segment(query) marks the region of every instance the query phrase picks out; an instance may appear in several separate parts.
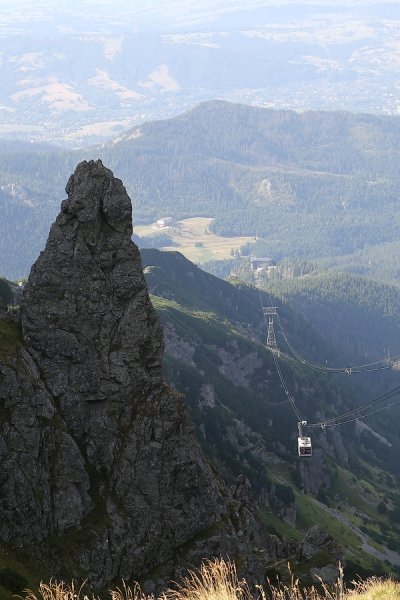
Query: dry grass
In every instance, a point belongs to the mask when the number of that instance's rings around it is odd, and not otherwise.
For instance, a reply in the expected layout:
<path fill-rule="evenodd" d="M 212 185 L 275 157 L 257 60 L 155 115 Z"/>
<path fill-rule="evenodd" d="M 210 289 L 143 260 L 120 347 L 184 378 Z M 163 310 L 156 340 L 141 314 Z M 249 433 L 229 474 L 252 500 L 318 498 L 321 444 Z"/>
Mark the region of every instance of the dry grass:
<path fill-rule="evenodd" d="M 153 596 L 148 597 L 142 592 L 140 587 L 138 583 L 135 583 L 133 589 L 126 585 L 126 584 L 123 580 L 123 589 L 119 588 L 115 590 L 110 590 L 111 598 L 113 600 L 154 600 Z"/>
<path fill-rule="evenodd" d="M 284 584 L 280 582 L 276 585 L 272 585 L 268 579 L 270 594 L 266 594 L 263 588 L 259 585 L 259 589 L 262 600 L 267 600 L 267 595 L 274 600 L 344 600 L 346 597 L 346 590 L 343 578 L 343 570 L 340 566 L 340 575 L 338 581 L 332 588 L 321 581 L 322 593 L 313 586 L 310 588 L 301 588 L 299 584 L 299 580 L 294 577 L 290 569 L 290 564 L 288 564 L 288 568 L 290 575 L 290 584 Z"/>
<path fill-rule="evenodd" d="M 367 580 L 355 583 L 355 589 L 348 592 L 346 596 L 346 600 L 400 600 L 400 584 L 390 579 L 383 580 L 376 577 L 373 577 Z"/>
<path fill-rule="evenodd" d="M 239 581 L 234 562 L 220 558 L 212 561 L 205 561 L 197 572 L 189 571 L 188 576 L 182 579 L 181 583 L 175 584 L 175 589 L 171 589 L 160 596 L 159 600 L 250 600 L 254 599 L 245 580 Z M 336 584 L 331 588 L 321 582 L 321 591 L 314 587 L 308 588 L 301 588 L 298 581 L 291 574 L 291 580 L 289 585 L 281 583 L 273 586 L 270 582 L 266 591 L 262 586 L 258 586 L 258 600 L 400 600 L 400 584 L 389 578 L 385 579 L 374 577 L 370 578 L 365 581 L 353 582 L 352 589 L 347 590 L 343 580 L 343 572 L 340 568 L 340 576 Z M 86 595 L 82 595 L 83 584 L 80 589 L 75 589 L 74 584 L 69 585 L 52 581 L 48 584 L 41 583 L 37 595 L 30 590 L 24 590 L 23 600 L 89 600 Z M 123 582 L 122 588 L 110 591 L 111 600 L 154 600 L 154 596 L 146 596 L 141 590 L 137 582 L 132 589 Z M 94 595 L 90 600 L 97 600 Z"/>
<path fill-rule="evenodd" d="M 219 559 L 212 561 L 205 561 L 200 568 L 198 572 L 190 571 L 188 576 L 182 579 L 182 583 L 177 584 L 177 590 L 170 590 L 162 596 L 162 600 L 251 600 L 252 596 L 246 582 L 238 580 L 235 564 L 229 560 Z"/>
<path fill-rule="evenodd" d="M 82 589 L 86 582 L 84 582 L 80 588 L 76 589 L 72 581 L 71 587 L 63 582 L 59 583 L 51 580 L 49 584 L 40 583 L 37 596 L 32 590 L 24 590 L 25 597 L 17 596 L 19 598 L 26 600 L 89 600 L 87 596 L 81 596 Z"/>
<path fill-rule="evenodd" d="M 336 584 L 332 588 L 321 581 L 322 592 L 313 587 L 300 589 L 299 581 L 294 579 L 292 574 L 290 585 L 285 585 L 281 583 L 275 586 L 270 584 L 269 588 L 270 594 L 266 595 L 263 589 L 259 588 L 262 600 L 267 600 L 267 595 L 273 600 L 400 600 L 400 583 L 396 582 L 390 578 L 384 579 L 376 577 L 371 577 L 364 581 L 352 582 L 352 588 L 347 590 L 343 578 L 343 570 L 340 566 L 340 575 Z M 290 565 L 288 565 L 289 570 L 290 572 Z"/>

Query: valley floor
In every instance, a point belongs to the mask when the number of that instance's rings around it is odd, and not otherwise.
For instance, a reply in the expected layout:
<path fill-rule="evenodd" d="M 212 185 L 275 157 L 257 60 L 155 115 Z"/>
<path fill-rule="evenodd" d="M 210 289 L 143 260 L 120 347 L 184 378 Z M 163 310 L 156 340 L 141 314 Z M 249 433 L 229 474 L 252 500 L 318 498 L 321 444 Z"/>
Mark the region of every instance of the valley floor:
<path fill-rule="evenodd" d="M 211 232 L 209 228 L 214 218 L 194 217 L 179 221 L 172 226 L 159 229 L 154 224 L 143 226 L 137 226 L 133 228 L 133 233 L 144 238 L 143 242 L 145 243 L 146 236 L 162 232 L 171 237 L 172 241 L 172 245 L 163 247 L 162 250 L 178 250 L 187 258 L 191 261 L 200 264 L 206 261 L 213 260 L 220 260 L 232 258 L 231 252 L 237 250 L 246 243 L 255 241 L 253 237 L 238 236 L 234 237 L 222 237 Z"/>

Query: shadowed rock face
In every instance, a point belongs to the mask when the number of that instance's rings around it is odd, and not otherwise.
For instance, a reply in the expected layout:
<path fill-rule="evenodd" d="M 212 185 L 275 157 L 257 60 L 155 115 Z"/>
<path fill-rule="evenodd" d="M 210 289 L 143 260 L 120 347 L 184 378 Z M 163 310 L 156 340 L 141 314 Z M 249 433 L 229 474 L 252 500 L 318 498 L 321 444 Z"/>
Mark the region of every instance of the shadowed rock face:
<path fill-rule="evenodd" d="M 313 567 L 309 571 L 314 583 L 319 583 L 321 580 L 331 586 L 336 583 L 340 575 L 340 565 L 344 568 L 346 563 L 343 552 L 336 541 L 319 525 L 314 525 L 307 533 L 301 543 L 297 553 L 297 558 L 304 563 L 308 563 L 323 553 L 323 560 L 326 562 L 325 566 Z"/>
<path fill-rule="evenodd" d="M 117 449 L 110 447 L 112 430 L 116 434 L 116 426 L 130 424 L 135 405 L 151 394 L 161 393 L 163 385 L 161 366 L 163 350 L 163 333 L 155 312 L 150 302 L 142 271 L 140 255 L 137 247 L 131 240 L 132 225 L 130 200 L 121 182 L 99 162 L 80 163 L 67 185 L 68 199 L 63 202 L 61 212 L 51 229 L 46 248 L 32 268 L 24 293 L 22 324 L 24 336 L 44 374 L 51 393 L 59 405 L 61 414 L 73 434 L 83 439 L 88 457 L 100 462 L 107 473 L 111 473 Z"/>
<path fill-rule="evenodd" d="M 66 186 L 68 197 L 50 231 L 47 245 L 32 268 L 24 293 L 21 320 L 26 349 L 21 350 L 18 365 L 0 364 L 0 398 L 8 417 L 0 422 L 0 538 L 43 558 L 51 566 L 52 574 L 87 576 L 94 587 L 105 586 L 116 577 L 147 580 L 147 591 L 159 591 L 186 566 L 200 563 L 200 559 L 225 554 L 242 557 L 243 572 L 261 582 L 265 561 L 288 554 L 290 548 L 269 536 L 258 521 L 256 509 L 249 498 L 248 483 L 242 479 L 230 494 L 211 472 L 198 447 L 183 398 L 166 387 L 162 376 L 163 332 L 148 296 L 138 249 L 132 241 L 131 202 L 121 182 L 99 161 L 80 164 Z M 254 559 L 253 545 L 268 549 L 263 558 Z M 63 547 L 63 554 L 53 551 L 53 536 L 60 538 L 56 548 Z"/>
<path fill-rule="evenodd" d="M 0 297 L 0 316 L 5 317 L 7 313 L 7 306 L 4 301 Z"/>

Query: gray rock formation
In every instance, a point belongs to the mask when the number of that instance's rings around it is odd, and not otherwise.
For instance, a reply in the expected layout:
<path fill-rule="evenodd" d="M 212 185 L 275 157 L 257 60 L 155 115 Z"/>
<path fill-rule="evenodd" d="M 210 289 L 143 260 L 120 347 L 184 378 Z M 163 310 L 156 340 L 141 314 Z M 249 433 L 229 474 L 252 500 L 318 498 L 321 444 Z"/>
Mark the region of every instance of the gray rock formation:
<path fill-rule="evenodd" d="M 256 515 L 245 478 L 239 481 L 231 496 L 203 459 L 182 396 L 166 386 L 162 376 L 163 332 L 148 295 L 138 249 L 132 241 L 131 202 L 121 182 L 99 161 L 80 164 L 66 186 L 68 197 L 50 231 L 47 245 L 32 268 L 24 293 L 21 320 L 25 348 L 20 351 L 19 362 L 0 364 L 0 409 L 0 445 L 0 538 L 46 561 L 52 573 L 87 577 L 94 588 L 104 587 L 114 578 L 141 579 L 150 593 L 160 591 L 188 565 L 196 565 L 203 558 L 226 554 L 241 558 L 241 571 L 251 580 L 262 580 L 264 564 L 272 558 L 287 556 L 294 548 L 268 535 Z"/>
<path fill-rule="evenodd" d="M 303 488 L 306 493 L 316 496 L 320 488 L 327 489 L 331 486 L 329 475 L 327 472 L 325 462 L 323 450 L 319 449 L 314 449 L 312 457 L 308 458 L 300 463 L 299 467 L 303 485 Z"/>
<path fill-rule="evenodd" d="M 297 556 L 298 560 L 304 563 L 318 562 L 323 564 L 311 567 L 309 572 L 314 582 L 317 583 L 321 580 L 329 585 L 336 583 L 339 576 L 339 563 L 345 568 L 345 560 L 343 552 L 338 544 L 320 525 L 316 525 L 308 531 L 299 548 Z"/>

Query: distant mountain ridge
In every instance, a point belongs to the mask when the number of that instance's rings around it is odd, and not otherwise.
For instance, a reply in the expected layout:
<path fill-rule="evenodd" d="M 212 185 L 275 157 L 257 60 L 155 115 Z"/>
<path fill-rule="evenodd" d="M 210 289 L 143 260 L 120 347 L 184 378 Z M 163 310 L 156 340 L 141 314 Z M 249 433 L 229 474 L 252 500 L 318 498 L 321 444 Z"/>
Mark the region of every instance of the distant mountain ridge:
<path fill-rule="evenodd" d="M 400 216 L 397 209 L 400 190 L 398 167 L 400 156 L 400 118 L 333 112 L 312 111 L 301 113 L 258 108 L 210 100 L 173 119 L 146 123 L 106 144 L 85 150 L 44 153 L 3 153 L 0 169 L 0 185 L 21 185 L 42 200 L 37 207 L 23 206 L 0 195 L 0 210 L 7 218 L 0 221 L 0 248 L 3 258 L 3 275 L 11 279 L 26 275 L 33 256 L 44 242 L 44 230 L 53 218 L 58 201 L 64 197 L 63 182 L 77 160 L 101 157 L 125 182 L 133 204 L 136 224 L 153 222 L 158 217 L 168 214 L 178 219 L 195 216 L 215 217 L 210 229 L 221 235 L 250 235 L 263 240 L 263 253 L 278 259 L 284 256 L 313 259 L 351 254 L 365 247 L 397 241 L 400 224 Z"/>

